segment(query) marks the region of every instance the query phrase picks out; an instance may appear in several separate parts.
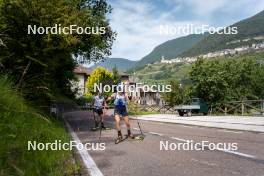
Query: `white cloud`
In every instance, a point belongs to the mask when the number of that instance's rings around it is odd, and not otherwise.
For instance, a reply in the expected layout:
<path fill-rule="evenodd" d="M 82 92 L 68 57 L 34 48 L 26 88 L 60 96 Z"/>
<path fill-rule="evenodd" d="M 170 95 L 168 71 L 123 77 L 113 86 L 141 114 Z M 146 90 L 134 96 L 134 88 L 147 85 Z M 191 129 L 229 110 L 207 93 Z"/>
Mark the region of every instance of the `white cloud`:
<path fill-rule="evenodd" d="M 170 21 L 169 13 L 164 13 L 157 17 L 153 17 L 152 13 L 153 8 L 152 4 L 140 2 L 132 3 L 126 3 L 129 1 L 122 1 L 123 3 L 114 4 L 114 9 L 110 17 L 111 23 L 112 28 L 117 31 L 117 39 L 114 43 L 111 57 L 122 57 L 130 59 L 140 59 L 151 51 L 157 45 L 170 39 L 179 37 L 179 35 L 170 36 L 168 35 L 159 35 L 159 29 L 160 25 L 171 25 L 177 23 Z M 185 23 L 190 23 L 189 21 Z"/>
<path fill-rule="evenodd" d="M 249 16 L 259 12 L 264 5 L 264 1 L 261 2 L 256 0 L 235 0 L 231 2 L 230 0 L 209 0 L 205 1 L 197 0 L 164 0 L 163 5 L 170 7 L 168 11 L 162 8 L 160 3 L 148 0 L 144 1 L 120 1 L 110 1 L 113 8 L 112 14 L 110 14 L 110 22 L 111 26 L 117 33 L 117 38 L 113 45 L 112 56 L 110 57 L 118 57 L 136 60 L 140 59 L 152 51 L 154 47 L 168 40 L 181 36 L 181 34 L 173 35 L 159 35 L 159 29 L 160 25 L 180 26 L 186 24 L 202 25 L 205 24 L 215 24 L 216 20 L 214 14 L 221 10 L 222 12 L 229 13 L 240 12 L 243 8 L 243 14 L 241 19 L 243 19 L 245 15 Z M 190 18 L 183 18 L 185 10 L 189 17 Z M 230 24 L 230 19 L 226 21 Z"/>

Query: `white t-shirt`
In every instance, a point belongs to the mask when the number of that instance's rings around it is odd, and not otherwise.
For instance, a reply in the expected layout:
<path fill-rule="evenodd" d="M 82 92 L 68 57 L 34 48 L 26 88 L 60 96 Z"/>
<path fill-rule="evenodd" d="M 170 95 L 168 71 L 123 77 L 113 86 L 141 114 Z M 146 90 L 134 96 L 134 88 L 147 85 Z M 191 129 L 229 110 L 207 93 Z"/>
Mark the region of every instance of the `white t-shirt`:
<path fill-rule="evenodd" d="M 104 97 L 102 96 L 98 96 L 98 95 L 94 97 L 94 107 L 102 108 L 103 106 L 104 101 Z"/>

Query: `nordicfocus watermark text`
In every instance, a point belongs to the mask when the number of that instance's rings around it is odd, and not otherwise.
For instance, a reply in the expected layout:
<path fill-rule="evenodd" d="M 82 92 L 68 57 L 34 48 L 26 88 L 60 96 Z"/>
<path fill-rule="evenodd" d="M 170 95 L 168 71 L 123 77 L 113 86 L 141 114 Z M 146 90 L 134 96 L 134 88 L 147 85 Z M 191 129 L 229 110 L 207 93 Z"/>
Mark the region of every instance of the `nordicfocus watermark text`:
<path fill-rule="evenodd" d="M 73 148 L 76 148 L 78 150 L 87 150 L 100 151 L 104 151 L 106 148 L 105 143 L 88 143 L 82 144 L 84 143 L 78 143 L 75 141 L 71 141 L 67 143 L 64 143 L 60 140 L 56 140 L 53 142 L 47 143 L 43 143 L 35 141 L 28 141 L 28 145 L 27 146 L 28 150 L 65 150 L 73 150 Z"/>
<path fill-rule="evenodd" d="M 212 143 L 208 141 L 197 142 L 193 142 L 191 139 L 190 141 L 182 143 L 171 142 L 167 141 L 160 141 L 160 150 L 168 151 L 170 150 L 174 151 L 175 150 L 192 151 L 196 151 L 213 150 L 223 150 L 234 151 L 238 150 L 238 144 L 236 143 Z"/>
<path fill-rule="evenodd" d="M 66 34 L 64 35 L 73 34 L 88 34 L 101 35 L 106 33 L 106 27 L 83 27 L 76 25 L 63 26 L 60 24 L 55 24 L 54 26 L 50 27 L 44 27 L 33 25 L 28 25 L 27 34 Z"/>
<path fill-rule="evenodd" d="M 104 85 L 101 83 L 97 84 L 96 82 L 93 87 L 94 90 L 92 91 L 97 92 L 112 92 L 112 93 L 116 91 L 119 92 L 129 91 L 130 92 L 136 92 L 140 91 L 147 92 L 151 91 L 156 92 L 171 92 L 172 90 L 171 85 L 144 85 L 140 83 L 138 83 L 131 85 L 124 84 L 118 85 Z"/>
<path fill-rule="evenodd" d="M 159 28 L 159 32 L 160 34 L 169 35 L 174 35 L 178 34 L 180 35 L 199 34 L 208 32 L 210 34 L 224 34 L 231 35 L 238 34 L 238 29 L 236 26 L 222 27 L 215 27 L 207 25 L 195 26 L 197 25 L 190 24 L 187 24 L 183 25 L 160 25 Z"/>

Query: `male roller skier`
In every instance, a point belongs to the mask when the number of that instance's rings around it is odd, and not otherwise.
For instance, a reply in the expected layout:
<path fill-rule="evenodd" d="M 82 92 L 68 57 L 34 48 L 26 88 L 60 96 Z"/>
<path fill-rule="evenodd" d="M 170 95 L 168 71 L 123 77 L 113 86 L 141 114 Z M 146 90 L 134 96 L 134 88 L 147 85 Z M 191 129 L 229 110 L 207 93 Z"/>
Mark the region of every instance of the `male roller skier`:
<path fill-rule="evenodd" d="M 93 103 L 92 101 L 93 107 L 94 114 L 95 112 L 99 117 L 100 118 L 96 120 L 96 118 L 94 119 L 95 121 L 95 128 L 98 128 L 99 127 L 99 123 L 101 123 L 101 127 L 102 129 L 106 129 L 106 127 L 105 127 L 103 122 L 104 120 L 104 114 L 103 109 L 105 104 L 105 100 L 101 93 L 99 91 L 97 95 L 93 97 Z"/>

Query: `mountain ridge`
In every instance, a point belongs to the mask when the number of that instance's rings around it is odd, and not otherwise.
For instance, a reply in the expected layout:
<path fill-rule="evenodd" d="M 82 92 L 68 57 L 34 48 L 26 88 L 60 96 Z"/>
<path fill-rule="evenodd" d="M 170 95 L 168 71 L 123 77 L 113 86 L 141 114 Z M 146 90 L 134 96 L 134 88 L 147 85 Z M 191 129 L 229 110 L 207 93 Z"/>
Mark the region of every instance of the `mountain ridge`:
<path fill-rule="evenodd" d="M 89 67 L 89 68 L 93 69 L 99 66 L 103 67 L 111 71 L 113 68 L 114 67 L 116 66 L 118 70 L 124 72 L 133 67 L 134 65 L 137 61 L 135 61 L 123 58 L 107 58 L 104 60 L 94 64 L 93 66 Z"/>
<path fill-rule="evenodd" d="M 264 10 L 260 12 L 250 17 L 237 22 L 229 26 L 230 27 L 237 27 L 238 33 L 238 34 L 231 35 L 233 34 L 213 34 L 209 35 L 200 41 L 198 43 L 188 50 L 184 52 L 180 55 L 181 57 L 196 56 L 201 54 L 205 54 L 209 52 L 213 52 L 218 50 L 227 49 L 231 49 L 237 47 L 243 46 L 244 45 L 248 45 L 259 42 L 253 38 L 262 35 L 264 35 Z M 236 41 L 237 40 L 243 40 L 240 42 L 232 43 L 232 41 Z M 244 42 L 243 39 L 246 40 Z"/>
<path fill-rule="evenodd" d="M 177 57 L 181 57 L 198 56 L 202 54 L 206 54 L 210 52 L 218 51 L 224 49 L 230 49 L 264 41 L 264 10 L 248 18 L 239 21 L 229 26 L 229 27 L 236 26 L 238 27 L 238 34 L 233 35 L 229 34 L 223 35 L 225 34 L 192 34 L 185 36 L 166 41 L 158 45 L 148 54 L 142 58 L 138 61 L 133 61 L 126 59 L 118 61 L 114 59 L 124 59 L 122 58 L 113 58 L 114 63 L 111 63 L 109 59 L 105 64 L 103 63 L 97 64 L 96 66 L 100 65 L 109 68 L 113 68 L 114 65 L 117 65 L 121 71 L 127 71 L 131 72 L 143 68 L 147 64 L 158 62 L 161 60 L 162 56 L 166 59 L 172 59 Z M 255 39 L 257 37 L 263 35 L 263 39 L 259 40 Z M 233 42 L 237 40 L 241 40 L 241 42 Z M 251 40 L 246 40 L 249 38 Z"/>
<path fill-rule="evenodd" d="M 162 56 L 167 59 L 172 59 L 176 57 L 180 54 L 187 50 L 193 46 L 198 42 L 203 39 L 206 35 L 207 34 L 191 34 L 189 35 L 173 39 L 162 43 L 157 46 L 148 54 L 138 61 L 135 65 L 135 67 L 137 67 L 142 66 L 147 64 L 156 62 L 161 60 Z"/>

